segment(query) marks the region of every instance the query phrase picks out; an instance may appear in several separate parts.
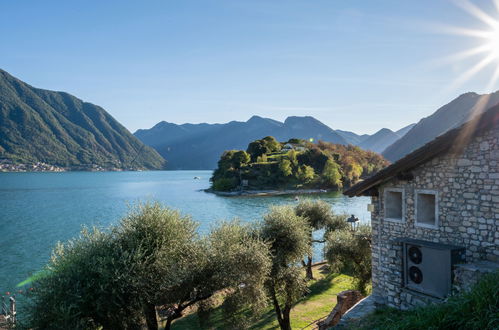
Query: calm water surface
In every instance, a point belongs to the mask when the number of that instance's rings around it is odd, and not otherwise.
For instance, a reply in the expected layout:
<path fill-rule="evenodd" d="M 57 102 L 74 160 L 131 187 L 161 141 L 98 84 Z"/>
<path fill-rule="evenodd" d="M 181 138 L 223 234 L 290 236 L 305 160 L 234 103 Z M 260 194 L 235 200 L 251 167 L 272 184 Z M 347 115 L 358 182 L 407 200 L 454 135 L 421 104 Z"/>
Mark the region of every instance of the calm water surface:
<path fill-rule="evenodd" d="M 296 204 L 294 196 L 258 197 L 219 197 L 201 190 L 209 187 L 210 171 L 160 171 L 156 172 L 105 172 L 101 173 L 83 172 L 53 173 L 0 173 L 0 295 L 7 291 L 15 291 L 15 285 L 42 267 L 48 261 L 52 248 L 57 241 L 64 241 L 77 235 L 84 225 L 104 227 L 114 224 L 126 213 L 128 204 L 138 201 L 156 200 L 191 216 L 200 223 L 200 231 L 206 232 L 213 223 L 220 219 L 231 219 L 236 217 L 246 221 L 253 221 L 261 218 L 270 204 Z M 331 193 L 312 197 L 324 199 L 330 203 L 336 213 L 353 213 L 363 221 L 368 222 L 370 217 L 367 211 L 368 198 L 348 198 L 338 193 Z M 201 180 L 193 180 L 196 175 Z"/>

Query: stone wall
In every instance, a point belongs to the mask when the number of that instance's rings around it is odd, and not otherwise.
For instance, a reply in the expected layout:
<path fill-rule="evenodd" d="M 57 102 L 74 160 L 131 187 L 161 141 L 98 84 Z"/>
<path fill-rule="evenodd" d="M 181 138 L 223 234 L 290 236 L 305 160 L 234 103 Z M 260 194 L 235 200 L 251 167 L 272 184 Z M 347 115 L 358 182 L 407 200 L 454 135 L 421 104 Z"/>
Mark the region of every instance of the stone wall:
<path fill-rule="evenodd" d="M 460 154 L 447 154 L 439 156 L 412 170 L 415 179 L 408 181 L 392 180 L 379 187 L 379 196 L 371 198 L 374 205 L 371 222 L 373 230 L 373 295 L 377 302 L 404 309 L 434 301 L 433 298 L 404 289 L 402 281 L 402 244 L 393 240 L 404 237 L 466 247 L 466 262 L 475 262 L 480 260 L 499 261 L 499 129 L 497 128 L 474 138 Z M 437 192 L 438 216 L 438 224 L 436 228 L 421 227 L 415 223 L 415 189 L 433 190 Z M 404 188 L 404 221 L 398 222 L 384 219 L 384 188 Z"/>
<path fill-rule="evenodd" d="M 479 262 L 472 263 L 460 264 L 456 265 L 454 272 L 454 289 L 458 292 L 464 292 L 469 290 L 479 281 L 482 276 L 486 274 L 490 274 L 494 272 L 499 271 L 499 263 L 496 263 L 488 261 L 477 261 Z"/>

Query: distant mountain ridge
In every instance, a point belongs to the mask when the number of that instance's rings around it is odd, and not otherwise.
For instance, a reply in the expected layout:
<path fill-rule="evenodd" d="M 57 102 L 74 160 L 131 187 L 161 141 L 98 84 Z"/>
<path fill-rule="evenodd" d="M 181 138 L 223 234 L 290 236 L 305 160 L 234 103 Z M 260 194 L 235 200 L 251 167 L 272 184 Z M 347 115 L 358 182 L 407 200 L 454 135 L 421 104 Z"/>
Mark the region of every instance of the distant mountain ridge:
<path fill-rule="evenodd" d="M 0 69 L 0 160 L 21 163 L 31 163 L 40 162 L 65 167 L 88 169 L 98 166 L 107 169 L 160 169 L 164 167 L 165 161 L 155 150 L 145 145 L 103 109 L 93 104 L 85 102 L 67 93 L 34 88 Z"/>
<path fill-rule="evenodd" d="M 363 139 L 357 145 L 363 149 L 374 151 L 378 153 L 382 153 L 387 147 L 391 145 L 406 134 L 411 129 L 415 126 L 415 124 L 411 124 L 395 132 L 387 128 L 383 128 L 374 134 Z"/>
<path fill-rule="evenodd" d="M 459 125 L 471 119 L 472 117 L 485 111 L 491 107 L 499 103 L 499 91 L 494 93 L 481 95 L 473 92 L 463 94 L 440 108 L 434 114 L 422 119 L 402 137 L 385 149 L 382 154 L 389 160 L 393 162 L 399 159 L 438 136 Z"/>
<path fill-rule="evenodd" d="M 313 117 L 308 116 L 302 117 L 293 116 L 289 117 L 283 122 L 257 116 L 252 116 L 247 122 L 233 121 L 223 124 L 183 124 L 179 125 L 162 121 L 149 129 L 139 129 L 133 134 L 144 143 L 154 148 L 164 157 L 168 160 L 168 169 L 215 169 L 220 156 L 225 150 L 240 149 L 245 150 L 250 142 L 271 135 L 279 141 L 286 141 L 292 138 L 297 138 L 316 141 L 321 140 L 338 144 L 352 144 L 357 145 L 369 137 L 369 135 L 358 135 L 352 132 L 334 130 Z M 364 148 L 371 150 L 371 146 L 367 143 Z"/>

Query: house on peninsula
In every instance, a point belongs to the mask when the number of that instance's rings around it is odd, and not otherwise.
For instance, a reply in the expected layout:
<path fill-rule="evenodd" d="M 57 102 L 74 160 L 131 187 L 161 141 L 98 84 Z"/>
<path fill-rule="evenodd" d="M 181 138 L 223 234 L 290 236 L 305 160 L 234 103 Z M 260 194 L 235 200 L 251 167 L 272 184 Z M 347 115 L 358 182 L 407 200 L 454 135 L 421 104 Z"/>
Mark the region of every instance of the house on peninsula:
<path fill-rule="evenodd" d="M 376 302 L 397 308 L 404 309 L 441 300 L 456 290 L 465 290 L 484 273 L 499 269 L 499 104 L 474 117 L 464 124 L 449 131 L 344 192 L 348 196 L 371 196 L 371 223 L 373 232 L 372 245 L 372 295 Z"/>

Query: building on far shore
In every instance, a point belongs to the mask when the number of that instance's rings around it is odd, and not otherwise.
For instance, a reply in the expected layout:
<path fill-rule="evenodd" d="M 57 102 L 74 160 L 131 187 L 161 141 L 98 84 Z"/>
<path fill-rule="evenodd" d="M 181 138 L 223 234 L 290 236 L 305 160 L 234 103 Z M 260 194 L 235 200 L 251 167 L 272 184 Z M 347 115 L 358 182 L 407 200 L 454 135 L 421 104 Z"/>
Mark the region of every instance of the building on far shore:
<path fill-rule="evenodd" d="M 373 235 L 372 250 L 372 295 L 376 302 L 403 309 L 440 301 L 453 292 L 468 289 L 482 274 L 499 269 L 499 106 L 495 106 L 475 117 L 466 123 L 449 131 L 344 192 L 348 196 L 370 196 L 372 201 L 370 206 Z"/>

